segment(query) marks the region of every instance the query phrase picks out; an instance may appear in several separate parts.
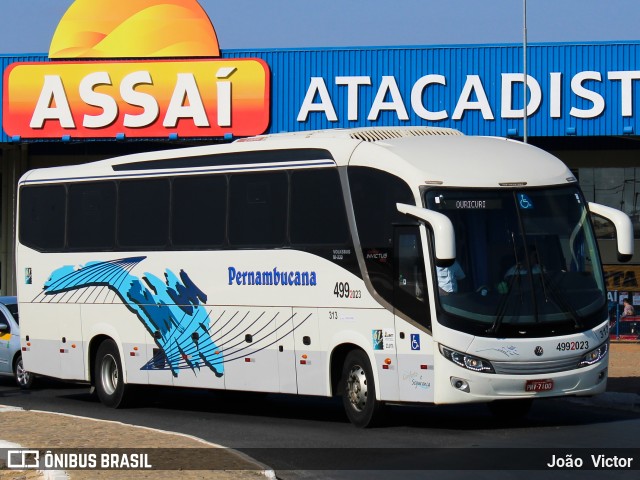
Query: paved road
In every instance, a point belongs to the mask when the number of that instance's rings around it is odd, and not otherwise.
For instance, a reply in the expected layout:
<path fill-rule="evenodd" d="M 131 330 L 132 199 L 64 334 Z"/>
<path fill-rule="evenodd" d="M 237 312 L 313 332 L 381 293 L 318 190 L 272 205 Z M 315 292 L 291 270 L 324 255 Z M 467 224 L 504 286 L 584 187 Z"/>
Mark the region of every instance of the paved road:
<path fill-rule="evenodd" d="M 24 392 L 14 388 L 9 378 L 0 381 L 0 404 L 114 420 L 193 435 L 212 442 L 243 450 L 276 469 L 280 478 L 368 478 L 369 471 L 317 472 L 318 467 L 329 469 L 366 467 L 408 469 L 416 456 L 427 458 L 435 454 L 449 466 L 465 467 L 465 456 L 482 454 L 484 447 L 492 455 L 497 455 L 495 470 L 503 469 L 508 459 L 527 454 L 527 450 L 514 450 L 501 457 L 502 448 L 548 448 L 561 453 L 570 448 L 584 448 L 584 454 L 604 448 L 613 449 L 633 448 L 640 463 L 640 414 L 580 404 L 563 400 L 538 401 L 527 420 L 514 424 L 498 424 L 483 406 L 389 407 L 386 425 L 379 429 L 360 430 L 348 424 L 339 401 L 321 398 L 304 398 L 282 395 L 232 395 L 193 390 L 141 389 L 139 406 L 122 410 L 107 409 L 89 394 L 86 386 L 43 381 L 36 390 Z M 598 472 L 598 478 L 622 478 L 635 472 Z M 431 451 L 432 448 L 464 448 L 461 454 L 444 450 Z M 554 472 L 564 479 L 583 472 Z M 479 477 L 496 478 L 496 472 L 486 471 Z M 444 471 L 435 478 L 448 478 Z M 393 478 L 380 474 L 380 478 Z"/>

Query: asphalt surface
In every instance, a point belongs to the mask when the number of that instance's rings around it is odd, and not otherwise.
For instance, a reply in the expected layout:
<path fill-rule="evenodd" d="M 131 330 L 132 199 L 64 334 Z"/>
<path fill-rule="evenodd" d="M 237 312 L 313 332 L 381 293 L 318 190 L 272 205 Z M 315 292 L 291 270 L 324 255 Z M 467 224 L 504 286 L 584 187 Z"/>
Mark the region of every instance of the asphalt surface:
<path fill-rule="evenodd" d="M 180 472 L 180 478 L 212 478 L 216 479 L 239 478 L 254 478 L 274 475 L 270 466 L 260 462 L 253 462 L 245 456 L 239 456 L 232 450 L 191 437 L 155 429 L 151 430 L 114 422 L 97 422 L 93 419 L 33 411 L 16 411 L 11 409 L 0 412 L 2 423 L 1 437 L 11 442 L 28 447 L 58 448 L 142 448 L 217 449 L 227 459 L 219 459 L 219 466 L 208 471 Z M 588 399 L 574 399 L 566 400 L 590 407 L 599 406 L 621 411 L 640 412 L 640 343 L 612 344 L 610 360 L 610 375 L 607 393 Z M 67 470 L 73 480 L 87 478 L 96 478 L 96 473 L 100 473 L 99 478 L 175 478 L 177 471 L 173 471 L 133 472 L 112 471 L 108 470 L 93 471 Z M 276 401 L 276 409 L 269 410 L 266 421 L 274 420 L 274 431 L 280 414 L 284 417 L 302 415 L 295 410 L 296 398 L 289 400 L 285 397 Z M 311 422 L 322 422 L 322 415 L 329 415 L 333 424 L 340 423 L 340 407 L 326 399 L 318 402 L 319 411 L 316 415 L 307 411 L 306 415 Z M 27 478 L 34 472 L 26 471 L 17 476 L 15 471 L 0 471 L 0 478 Z M 411 409 L 403 407 L 396 410 L 401 413 L 395 418 L 401 423 L 411 420 Z M 256 438 L 253 444 L 244 443 L 245 446 L 264 446 L 268 439 Z M 346 424 L 338 429 L 351 438 L 350 425 Z M 308 446 L 302 432 L 299 436 L 299 446 Z M 231 435 L 225 445 L 238 445 Z M 248 411 L 240 404 L 237 411 L 239 415 Z M 229 458 L 247 463 L 230 465 Z M 160 407 L 167 409 L 173 406 L 170 402 Z M 59 434 L 72 430 L 73 436 Z M 64 478 L 65 473 L 57 470 L 56 474 Z M 16 402 L 11 403 L 29 405 L 31 402 Z M 48 470 L 47 475 L 51 478 L 53 470 Z M 434 418 L 428 415 L 427 421 L 431 422 Z M 366 435 L 371 439 L 379 435 Z M 430 426 L 438 429 L 438 423 Z M 448 414 L 445 408 L 445 423 Z M 198 415 L 197 407 L 193 412 Z"/>

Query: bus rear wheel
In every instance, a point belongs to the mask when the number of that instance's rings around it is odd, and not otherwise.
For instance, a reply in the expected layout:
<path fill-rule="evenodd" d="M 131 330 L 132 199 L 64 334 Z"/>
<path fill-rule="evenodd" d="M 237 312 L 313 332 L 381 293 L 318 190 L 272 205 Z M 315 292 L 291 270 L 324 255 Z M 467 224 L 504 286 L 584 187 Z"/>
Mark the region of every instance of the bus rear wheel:
<path fill-rule="evenodd" d="M 376 398 L 376 387 L 372 369 L 367 356 L 362 350 L 354 350 L 348 354 L 344 363 L 341 382 L 342 398 L 346 414 L 350 421 L 356 426 L 362 428 L 374 426 L 378 422 L 381 404 Z"/>
<path fill-rule="evenodd" d="M 104 405 L 115 408 L 124 406 L 126 386 L 123 377 L 123 371 L 119 353 L 117 346 L 113 340 L 105 340 L 99 347 L 96 355 L 95 364 L 94 376 L 96 392 L 100 400 Z"/>

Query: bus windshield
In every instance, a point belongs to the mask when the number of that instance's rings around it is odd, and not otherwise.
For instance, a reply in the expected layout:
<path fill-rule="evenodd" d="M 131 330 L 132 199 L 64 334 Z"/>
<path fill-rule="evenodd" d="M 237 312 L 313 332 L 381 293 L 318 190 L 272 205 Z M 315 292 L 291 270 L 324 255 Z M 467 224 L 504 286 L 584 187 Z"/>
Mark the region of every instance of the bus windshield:
<path fill-rule="evenodd" d="M 425 192 L 426 206 L 447 216 L 453 223 L 456 235 L 456 262 L 450 267 L 436 269 L 440 310 L 439 321 L 447 326 L 476 335 L 506 337 L 530 337 L 566 334 L 595 327 L 606 318 L 606 293 L 595 239 L 584 199 L 576 186 L 525 190 L 466 190 L 436 189 Z"/>

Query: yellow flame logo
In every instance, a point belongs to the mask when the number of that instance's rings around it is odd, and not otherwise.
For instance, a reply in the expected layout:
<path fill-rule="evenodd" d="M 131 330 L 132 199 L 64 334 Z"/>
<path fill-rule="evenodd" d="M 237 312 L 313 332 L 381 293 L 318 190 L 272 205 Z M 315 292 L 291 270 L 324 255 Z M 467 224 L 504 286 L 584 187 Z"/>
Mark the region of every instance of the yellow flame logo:
<path fill-rule="evenodd" d="M 216 33 L 208 16 L 196 0 L 75 0 L 59 23 L 50 45 L 49 57 L 53 59 L 70 58 L 144 58 L 167 57 L 218 57 L 220 52 Z"/>

